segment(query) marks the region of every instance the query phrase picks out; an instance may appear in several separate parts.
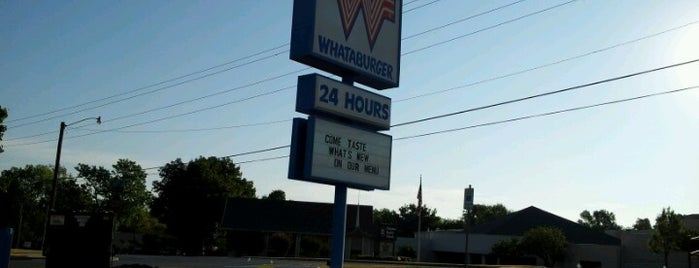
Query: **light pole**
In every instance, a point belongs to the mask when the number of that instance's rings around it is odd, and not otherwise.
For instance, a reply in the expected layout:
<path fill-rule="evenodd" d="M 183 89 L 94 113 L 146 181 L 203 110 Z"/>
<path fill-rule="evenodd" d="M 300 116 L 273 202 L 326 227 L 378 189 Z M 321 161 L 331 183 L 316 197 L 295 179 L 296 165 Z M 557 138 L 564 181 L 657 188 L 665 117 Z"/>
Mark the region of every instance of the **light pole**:
<path fill-rule="evenodd" d="M 65 128 L 68 126 L 79 123 L 85 121 L 95 119 L 97 124 L 101 124 L 101 116 L 97 117 L 93 117 L 85 118 L 69 124 L 62 122 L 60 124 L 60 129 L 55 161 L 55 164 L 52 182 L 51 194 L 50 201 L 50 205 L 47 209 L 46 218 L 46 223 L 44 227 L 44 231 L 42 244 L 42 248 L 45 248 L 46 232 L 48 226 L 50 222 L 50 212 L 55 209 L 57 190 L 57 185 L 58 175 L 60 167 L 60 159 L 62 146 L 62 142 Z"/>

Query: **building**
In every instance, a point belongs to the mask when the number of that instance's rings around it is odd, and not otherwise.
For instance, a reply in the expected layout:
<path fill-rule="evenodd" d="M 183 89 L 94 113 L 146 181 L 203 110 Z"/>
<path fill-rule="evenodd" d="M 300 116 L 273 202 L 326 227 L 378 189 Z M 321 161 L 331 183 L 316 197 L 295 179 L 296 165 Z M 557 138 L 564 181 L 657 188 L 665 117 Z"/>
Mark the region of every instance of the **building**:
<path fill-rule="evenodd" d="M 302 238 L 313 237 L 323 239 L 325 245 L 330 240 L 331 236 L 333 204 L 310 202 L 233 198 L 227 200 L 222 222 L 222 229 L 247 233 L 242 235 L 253 233 L 261 233 L 264 240 L 264 250 L 260 254 L 267 255 L 270 242 L 273 234 L 283 233 L 292 236 L 294 252 L 293 256 L 302 256 Z M 347 205 L 345 251 L 346 256 L 370 256 L 390 254 L 381 249 L 393 250 L 392 236 L 386 236 L 386 228 L 380 228 L 373 225 L 373 206 Z M 256 256 L 259 252 L 247 252 Z M 382 229 L 384 235 L 379 234 Z"/>
<path fill-rule="evenodd" d="M 654 268 L 663 267 L 663 260 L 661 255 L 650 252 L 647 245 L 652 231 L 629 231 L 625 230 L 602 232 L 596 231 L 571 221 L 535 207 L 529 207 L 490 222 L 472 227 L 469 236 L 468 251 L 471 264 L 505 264 L 503 260 L 492 254 L 492 246 L 500 241 L 512 238 L 521 238 L 528 229 L 540 226 L 547 226 L 560 229 L 564 234 L 568 242 L 567 257 L 563 262 L 555 266 L 560 267 L 642 268 L 643 267 Z M 465 231 L 460 230 L 437 230 L 420 233 L 421 245 L 421 260 L 426 261 L 454 263 L 463 263 L 465 259 Z M 688 252 L 675 252 L 670 255 L 670 268 L 699 268 L 699 260 L 695 257 L 689 257 Z M 543 265 L 542 260 L 529 256 L 524 256 L 513 261 L 519 264 Z M 418 241 L 401 239 L 397 246 L 407 245 L 416 246 Z M 685 226 L 689 227 L 698 215 L 685 216 Z"/>

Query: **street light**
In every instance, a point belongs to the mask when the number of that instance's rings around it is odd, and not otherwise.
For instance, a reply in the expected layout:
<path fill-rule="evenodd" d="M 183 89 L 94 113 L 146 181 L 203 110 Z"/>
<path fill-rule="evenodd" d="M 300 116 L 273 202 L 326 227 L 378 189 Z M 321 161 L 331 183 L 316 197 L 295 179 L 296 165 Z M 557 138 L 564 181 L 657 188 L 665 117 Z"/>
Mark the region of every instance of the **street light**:
<path fill-rule="evenodd" d="M 97 124 L 101 124 L 101 116 L 97 117 L 93 117 L 85 118 L 69 124 L 64 123 L 66 122 L 61 122 L 55 162 L 55 164 L 52 182 L 51 196 L 50 200 L 50 205 L 47 209 L 46 219 L 46 223 L 44 227 L 44 232 L 43 236 L 42 247 L 46 246 L 45 245 L 46 232 L 47 228 L 50 223 L 50 212 L 55 209 L 57 190 L 57 182 L 60 165 L 60 159 L 62 146 L 62 142 L 65 128 L 68 126 L 89 120 L 95 119 Z"/>
<path fill-rule="evenodd" d="M 97 117 L 85 118 L 81 120 L 68 124 L 61 122 L 56 156 L 52 184 L 51 205 L 48 211 L 55 209 L 56 198 L 57 190 L 57 179 L 59 171 L 61 151 L 62 147 L 62 142 L 64 131 L 67 126 L 79 123 L 87 120 L 96 119 L 96 124 L 101 124 L 101 116 Z"/>

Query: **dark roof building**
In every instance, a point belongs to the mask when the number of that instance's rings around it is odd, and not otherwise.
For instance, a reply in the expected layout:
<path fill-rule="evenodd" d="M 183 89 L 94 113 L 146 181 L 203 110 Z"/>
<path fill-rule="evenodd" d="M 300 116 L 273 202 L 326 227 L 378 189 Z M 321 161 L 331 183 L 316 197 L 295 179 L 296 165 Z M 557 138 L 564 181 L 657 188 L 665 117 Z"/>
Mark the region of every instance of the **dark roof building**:
<path fill-rule="evenodd" d="M 296 201 L 283 201 L 259 199 L 229 198 L 226 204 L 222 222 L 222 228 L 232 230 L 268 232 L 284 232 L 302 234 L 331 235 L 333 204 L 327 203 L 304 202 Z M 358 229 L 366 233 L 373 233 L 375 229 L 372 223 L 373 207 L 367 206 L 347 205 L 346 229 L 354 232 L 359 222 Z M 359 207 L 359 214 L 356 213 Z M 360 217 L 357 223 L 357 216 Z"/>
<path fill-rule="evenodd" d="M 529 230 L 535 227 L 544 226 L 553 227 L 561 230 L 564 234 L 570 243 L 579 244 L 618 245 L 620 245 L 620 240 L 603 232 L 600 232 L 532 206 L 492 221 L 476 226 L 471 229 L 471 233 L 494 235 L 517 236 L 522 236 Z"/>

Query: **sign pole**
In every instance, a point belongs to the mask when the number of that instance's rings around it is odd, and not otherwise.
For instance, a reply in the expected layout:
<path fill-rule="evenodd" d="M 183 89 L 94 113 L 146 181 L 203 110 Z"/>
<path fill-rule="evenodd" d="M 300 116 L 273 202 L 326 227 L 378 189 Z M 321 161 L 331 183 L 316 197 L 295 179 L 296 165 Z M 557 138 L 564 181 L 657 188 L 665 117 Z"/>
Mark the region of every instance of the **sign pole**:
<path fill-rule="evenodd" d="M 470 186 L 464 190 L 464 212 L 465 210 L 464 219 L 465 245 L 464 252 L 465 258 L 464 263 L 464 267 L 466 268 L 470 265 L 469 247 L 469 240 L 470 226 L 472 223 L 472 215 L 474 200 L 473 202 L 474 196 L 474 189 Z"/>
<path fill-rule="evenodd" d="M 346 226 L 347 191 L 347 186 L 343 184 L 335 184 L 335 191 L 333 213 L 332 240 L 332 248 L 330 268 L 342 268 L 344 264 L 345 238 Z M 344 84 L 353 85 L 353 79 L 349 76 L 343 76 L 342 81 Z"/>
<path fill-rule="evenodd" d="M 331 268 L 342 268 L 344 263 L 345 234 L 346 224 L 346 214 L 347 192 L 347 186 L 339 184 L 335 186 L 335 191 L 333 213 L 332 238 L 332 251 L 330 265 Z"/>

